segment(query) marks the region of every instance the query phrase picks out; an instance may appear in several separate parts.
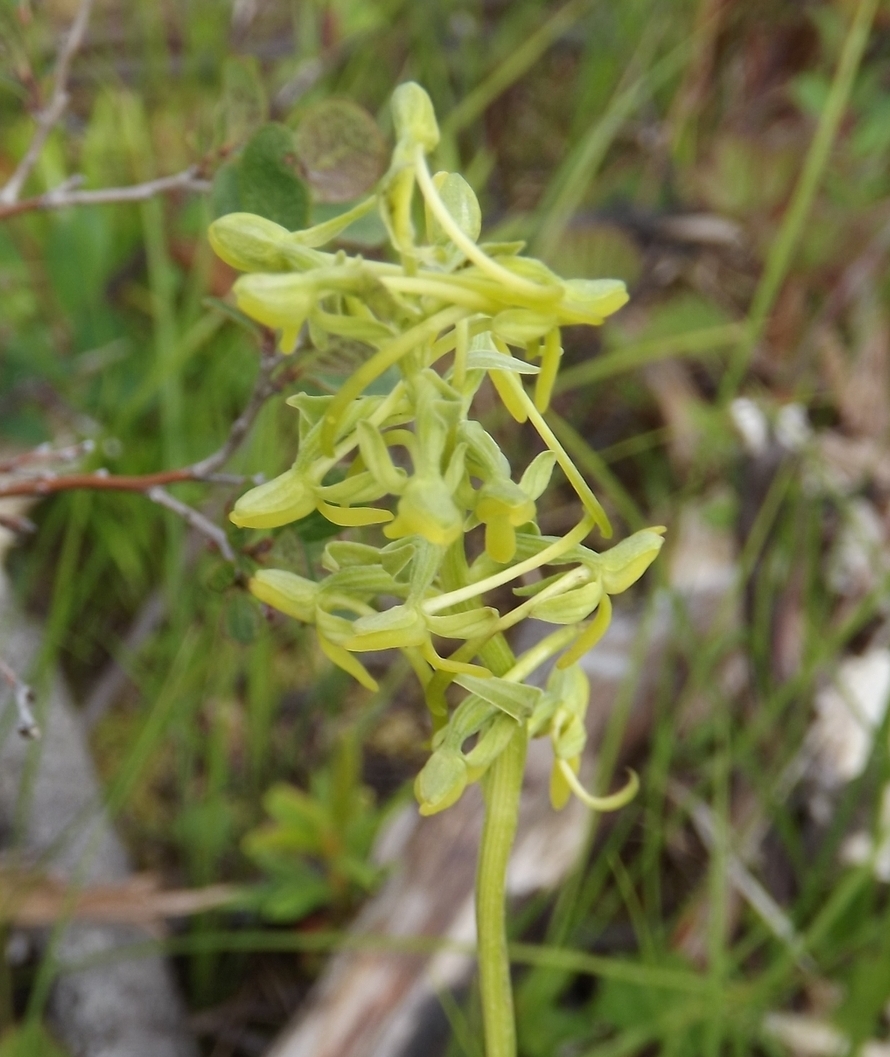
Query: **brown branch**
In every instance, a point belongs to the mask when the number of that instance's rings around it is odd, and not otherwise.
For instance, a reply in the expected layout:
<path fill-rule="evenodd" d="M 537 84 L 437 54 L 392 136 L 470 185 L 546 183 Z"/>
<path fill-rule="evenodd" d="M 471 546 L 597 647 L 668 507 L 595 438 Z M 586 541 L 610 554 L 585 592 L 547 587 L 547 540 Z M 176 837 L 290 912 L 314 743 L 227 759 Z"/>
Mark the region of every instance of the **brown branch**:
<path fill-rule="evenodd" d="M 59 209 L 73 206 L 141 202 L 158 195 L 182 190 L 206 193 L 211 189 L 211 182 L 199 178 L 200 166 L 192 166 L 182 172 L 130 186 L 92 190 L 77 190 L 81 177 L 73 177 L 46 193 L 22 200 L 5 203 L 0 198 L 0 220 L 29 211 Z"/>
<path fill-rule="evenodd" d="M 0 206 L 10 206 L 17 202 L 23 186 L 36 165 L 49 134 L 60 119 L 69 102 L 68 79 L 72 62 L 82 44 L 90 17 L 93 0 L 81 0 L 76 16 L 57 56 L 55 67 L 53 93 L 48 105 L 36 116 L 36 128 L 25 154 L 0 193 Z"/>
<path fill-rule="evenodd" d="M 35 698 L 32 688 L 20 678 L 14 670 L 0 657 L 0 674 L 12 690 L 18 716 L 17 731 L 23 738 L 36 739 L 40 737 L 40 728 L 36 721 L 31 708 Z"/>

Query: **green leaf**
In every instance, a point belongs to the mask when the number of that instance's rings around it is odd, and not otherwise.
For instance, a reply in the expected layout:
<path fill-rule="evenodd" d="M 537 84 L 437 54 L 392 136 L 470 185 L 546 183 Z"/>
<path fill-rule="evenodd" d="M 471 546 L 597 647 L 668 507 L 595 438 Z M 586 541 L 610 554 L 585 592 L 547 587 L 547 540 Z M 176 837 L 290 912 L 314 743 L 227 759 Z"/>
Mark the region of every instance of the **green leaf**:
<path fill-rule="evenodd" d="M 274 886 L 261 903 L 261 911 L 264 917 L 274 922 L 298 921 L 313 911 L 332 902 L 334 894 L 328 881 L 314 874 L 306 867 L 298 876 Z"/>
<path fill-rule="evenodd" d="M 245 593 L 240 591 L 230 597 L 226 606 L 225 615 L 226 629 L 229 636 L 241 645 L 248 645 L 254 642 L 259 632 L 261 617 L 258 608 Z"/>
<path fill-rule="evenodd" d="M 584 585 L 535 603 L 531 609 L 530 615 L 536 619 L 559 624 L 574 624 L 586 619 L 600 602 L 603 594 L 603 583 L 598 579 Z"/>
<path fill-rule="evenodd" d="M 458 228 L 474 242 L 478 239 L 481 229 L 481 212 L 477 198 L 471 187 L 460 174 L 451 172 L 438 172 L 433 178 L 433 182 L 445 207 L 456 223 Z M 445 232 L 426 202 L 425 207 L 425 215 L 428 240 L 432 243 L 445 245 L 450 242 L 450 238 Z"/>
<path fill-rule="evenodd" d="M 470 350 L 467 356 L 467 370 L 491 370 L 510 371 L 515 373 L 533 375 L 539 373 L 540 369 L 537 365 L 527 363 L 516 358 L 511 355 L 506 355 L 493 349 L 485 349 L 481 350 Z"/>
<path fill-rule="evenodd" d="M 535 500 L 544 492 L 548 485 L 555 465 L 556 457 L 552 451 L 548 450 L 539 454 L 527 467 L 520 480 L 520 487 L 531 499 Z"/>
<path fill-rule="evenodd" d="M 204 584 L 210 591 L 223 592 L 234 584 L 237 574 L 237 570 L 231 562 L 216 562 L 204 575 Z"/>
<path fill-rule="evenodd" d="M 220 167 L 213 178 L 210 201 L 212 214 L 216 218 L 232 213 L 244 211 L 239 186 L 239 178 L 238 165 L 236 161 L 230 161 Z"/>
<path fill-rule="evenodd" d="M 342 203 L 356 198 L 370 190 L 385 170 L 388 152 L 386 142 L 373 117 L 362 107 L 348 100 L 330 99 L 316 104 L 303 115 L 294 135 L 295 148 L 304 177 L 312 188 L 318 201 L 330 203 Z"/>
<path fill-rule="evenodd" d="M 542 689 L 510 681 L 500 678 L 490 678 L 486 679 L 467 674 L 460 674 L 455 677 L 455 682 L 483 700 L 493 705 L 516 720 L 525 720 L 530 716 L 542 694 Z"/>
<path fill-rule="evenodd" d="M 238 186 L 242 209 L 274 221 L 291 231 L 307 227 L 309 218 L 309 195 L 306 185 L 296 172 L 294 166 L 296 159 L 293 135 L 285 125 L 270 123 L 259 129 L 247 144 L 238 163 Z"/>
<path fill-rule="evenodd" d="M 281 782 L 275 784 L 268 790 L 263 799 L 264 810 L 283 827 L 309 828 L 316 832 L 324 829 L 328 821 L 324 807 L 316 799 L 294 786 Z"/>

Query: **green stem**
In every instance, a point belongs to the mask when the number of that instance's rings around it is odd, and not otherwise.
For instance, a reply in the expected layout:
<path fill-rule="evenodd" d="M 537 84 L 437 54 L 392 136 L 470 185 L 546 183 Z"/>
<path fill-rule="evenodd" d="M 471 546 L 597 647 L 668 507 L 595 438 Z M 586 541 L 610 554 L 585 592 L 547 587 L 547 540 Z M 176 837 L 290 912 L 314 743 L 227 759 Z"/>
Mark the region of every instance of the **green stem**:
<path fill-rule="evenodd" d="M 506 877 L 509 858 L 518 822 L 519 805 L 528 738 L 525 725 L 520 723 L 512 740 L 491 766 L 483 781 L 485 815 L 476 880 L 476 912 L 480 989 L 483 1018 L 486 1057 L 516 1057 L 516 1034 L 506 930 Z"/>
<path fill-rule="evenodd" d="M 506 874 L 517 824 L 528 737 L 525 723 L 518 725 L 512 740 L 492 764 L 482 781 L 485 809 L 475 887 L 478 959 L 486 1057 L 516 1057 L 516 1034 L 506 927 Z M 479 657 L 495 676 L 504 677 L 517 665 L 516 659 L 503 634 L 496 634 L 479 649 Z M 448 548 L 440 572 L 443 586 L 452 591 L 470 579 L 462 538 Z"/>

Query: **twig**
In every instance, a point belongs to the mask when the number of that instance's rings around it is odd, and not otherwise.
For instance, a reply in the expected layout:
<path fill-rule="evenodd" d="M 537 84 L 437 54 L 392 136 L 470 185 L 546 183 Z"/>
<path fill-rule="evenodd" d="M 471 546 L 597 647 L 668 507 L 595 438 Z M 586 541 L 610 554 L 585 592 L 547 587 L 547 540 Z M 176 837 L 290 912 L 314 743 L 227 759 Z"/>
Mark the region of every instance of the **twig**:
<path fill-rule="evenodd" d="M 235 554 L 229 543 L 224 531 L 191 506 L 177 499 L 159 485 L 148 489 L 146 494 L 149 499 L 177 514 L 191 527 L 205 536 L 215 544 L 225 560 L 234 563 L 236 558 Z"/>
<path fill-rule="evenodd" d="M 182 172 L 129 186 L 91 190 L 76 190 L 81 178 L 72 178 L 41 195 L 7 203 L 0 200 L 0 220 L 29 211 L 58 209 L 74 206 L 140 202 L 156 196 L 181 190 L 207 193 L 212 186 L 209 181 L 200 179 L 200 166 L 192 166 Z"/>
<path fill-rule="evenodd" d="M 8 514 L 0 513 L 0 528 L 4 528 L 16 535 L 31 534 L 35 533 L 37 528 L 33 521 L 21 515 Z"/>
<path fill-rule="evenodd" d="M 58 54 L 55 67 L 53 94 L 48 105 L 37 115 L 35 131 L 27 150 L 10 178 L 0 192 L 0 206 L 10 206 L 17 202 L 23 186 L 38 160 L 48 136 L 63 114 L 69 100 L 68 79 L 72 62 L 82 44 L 92 10 L 93 0 L 81 0 L 76 16 Z"/>
<path fill-rule="evenodd" d="M 15 671 L 4 661 L 0 658 L 0 673 L 12 690 L 19 719 L 17 729 L 19 734 L 25 738 L 36 739 L 40 738 L 40 729 L 33 714 L 31 707 L 35 699 L 33 689 L 19 677 Z"/>
<path fill-rule="evenodd" d="M 87 439 L 79 443 L 60 448 L 53 448 L 47 443 L 41 444 L 34 448 L 4 460 L 0 461 L 0 474 L 6 474 L 22 470 L 35 463 L 58 462 L 73 462 L 94 450 L 95 442 L 91 439 Z"/>

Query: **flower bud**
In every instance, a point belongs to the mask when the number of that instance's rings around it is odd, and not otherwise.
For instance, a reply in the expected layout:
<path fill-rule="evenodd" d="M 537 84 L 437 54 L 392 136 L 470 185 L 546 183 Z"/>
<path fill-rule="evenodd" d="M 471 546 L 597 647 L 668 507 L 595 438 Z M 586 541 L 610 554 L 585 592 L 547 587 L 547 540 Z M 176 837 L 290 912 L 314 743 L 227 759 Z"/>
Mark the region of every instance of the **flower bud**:
<path fill-rule="evenodd" d="M 415 82 L 406 82 L 396 88 L 393 94 L 391 104 L 394 125 L 397 139 L 401 142 L 411 145 L 419 144 L 427 154 L 437 146 L 440 136 L 433 106 L 429 96 L 425 90 Z"/>
<path fill-rule="evenodd" d="M 664 542 L 662 535 L 655 530 L 647 529 L 634 534 L 600 555 L 604 590 L 609 594 L 622 593 L 640 578 L 658 554 Z"/>
<path fill-rule="evenodd" d="M 293 468 L 277 477 L 250 490 L 238 499 L 229 519 L 236 525 L 245 528 L 273 528 L 302 519 L 315 509 L 316 501 L 313 491 Z"/>
<path fill-rule="evenodd" d="M 467 769 L 461 754 L 455 750 L 443 747 L 432 755 L 418 775 L 414 784 L 415 796 L 419 804 L 420 814 L 424 816 L 435 814 L 449 807 L 459 799 L 467 785 Z"/>
<path fill-rule="evenodd" d="M 620 309 L 629 299 L 625 285 L 622 281 L 606 279 L 598 280 L 574 279 L 564 281 L 563 286 L 565 292 L 560 307 L 561 322 L 566 323 L 596 325 L 602 323 L 604 318 Z"/>
<path fill-rule="evenodd" d="M 307 623 L 315 623 L 315 611 L 320 589 L 318 583 L 284 570 L 272 569 L 265 569 L 257 572 L 249 581 L 248 588 L 257 599 L 290 616 Z"/>
<path fill-rule="evenodd" d="M 507 746 L 519 727 L 517 721 L 507 714 L 501 713 L 493 718 L 487 731 L 481 734 L 475 746 L 464 758 L 468 771 L 468 776 L 471 781 L 476 781 L 488 768 Z"/>
<path fill-rule="evenodd" d="M 241 271 L 250 272 L 276 272 L 288 270 L 291 266 L 282 244 L 289 234 L 286 228 L 263 217 L 249 213 L 229 213 L 213 222 L 207 232 L 212 249 L 224 262 Z"/>
<path fill-rule="evenodd" d="M 233 286 L 238 307 L 248 316 L 271 328 L 299 329 L 315 304 L 316 294 L 314 283 L 298 273 L 275 274 L 256 273 L 240 277 Z"/>

